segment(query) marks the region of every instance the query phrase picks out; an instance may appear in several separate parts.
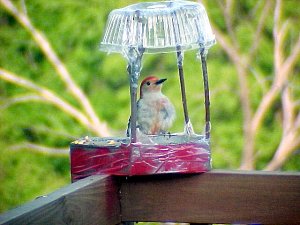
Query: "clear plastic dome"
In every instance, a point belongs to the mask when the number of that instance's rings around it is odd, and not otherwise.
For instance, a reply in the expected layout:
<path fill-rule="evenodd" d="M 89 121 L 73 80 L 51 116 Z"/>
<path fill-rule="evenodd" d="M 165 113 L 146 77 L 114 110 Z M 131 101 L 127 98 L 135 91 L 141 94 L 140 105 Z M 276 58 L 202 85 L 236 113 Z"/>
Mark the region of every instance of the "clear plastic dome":
<path fill-rule="evenodd" d="M 114 52 L 123 53 L 132 47 L 137 48 L 142 48 L 145 53 L 157 53 L 178 51 L 178 47 L 182 50 L 188 50 L 198 48 L 208 48 L 215 43 L 215 38 L 210 25 L 206 11 L 202 4 L 188 1 L 164 1 L 160 2 L 147 2 L 131 5 L 124 8 L 113 10 L 109 15 L 105 32 L 103 39 L 100 45 L 100 50 L 107 52 Z"/>

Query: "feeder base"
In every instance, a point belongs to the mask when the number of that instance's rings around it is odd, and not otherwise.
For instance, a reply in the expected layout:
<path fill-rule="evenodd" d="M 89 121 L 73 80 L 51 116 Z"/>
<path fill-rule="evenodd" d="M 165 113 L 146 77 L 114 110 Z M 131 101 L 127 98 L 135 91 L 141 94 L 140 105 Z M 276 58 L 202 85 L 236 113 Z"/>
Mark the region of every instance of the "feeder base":
<path fill-rule="evenodd" d="M 100 174 L 119 175 L 124 176 L 171 173 L 195 173 L 206 172 L 211 169 L 211 161 L 209 145 L 203 136 L 199 135 L 188 136 L 182 135 L 160 135 L 158 136 L 149 136 L 149 143 L 130 143 L 129 138 L 99 138 L 95 137 L 91 138 L 86 137 L 72 142 L 70 146 L 71 162 L 71 168 L 72 182 L 91 175 Z"/>

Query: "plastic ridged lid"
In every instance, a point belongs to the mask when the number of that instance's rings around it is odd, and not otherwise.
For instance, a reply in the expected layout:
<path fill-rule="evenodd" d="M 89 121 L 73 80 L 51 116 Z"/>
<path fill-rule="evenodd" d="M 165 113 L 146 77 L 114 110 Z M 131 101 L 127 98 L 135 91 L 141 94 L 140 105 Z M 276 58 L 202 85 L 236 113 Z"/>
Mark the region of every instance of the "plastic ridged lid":
<path fill-rule="evenodd" d="M 188 50 L 198 48 L 208 48 L 215 44 L 215 37 L 212 31 L 205 8 L 202 4 L 188 1 L 165 1 L 161 2 L 145 2 L 131 5 L 121 9 L 113 10 L 109 15 L 104 36 L 99 49 L 106 52 L 114 52 L 123 53 L 132 47 L 142 49 L 146 53 L 160 53 L 177 51 L 179 46 L 181 50 Z"/>

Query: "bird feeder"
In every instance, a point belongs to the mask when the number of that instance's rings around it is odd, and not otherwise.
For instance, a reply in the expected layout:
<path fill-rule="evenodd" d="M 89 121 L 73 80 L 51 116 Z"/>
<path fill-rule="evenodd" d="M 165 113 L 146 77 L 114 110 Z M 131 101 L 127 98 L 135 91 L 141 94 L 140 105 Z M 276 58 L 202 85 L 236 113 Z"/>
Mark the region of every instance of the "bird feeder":
<path fill-rule="evenodd" d="M 131 107 L 130 124 L 128 128 L 130 136 L 121 138 L 84 138 L 71 143 L 71 165 L 72 179 L 76 180 L 92 174 L 138 175 L 147 174 L 176 173 L 195 173 L 208 171 L 211 167 L 210 140 L 210 108 L 208 78 L 206 60 L 208 49 L 216 42 L 205 9 L 202 4 L 188 1 L 176 1 L 145 2 L 132 5 L 119 9 L 113 10 L 109 15 L 103 39 L 100 45 L 100 49 L 108 53 L 120 53 L 125 57 L 128 63 L 127 70 L 129 78 Z M 177 57 L 177 62 L 184 117 L 184 128 L 182 133 L 150 135 L 140 135 L 137 126 L 137 96 L 138 84 L 142 66 L 142 59 L 144 54 L 156 54 L 158 53 L 175 53 Z M 201 62 L 204 87 L 205 127 L 204 134 L 195 134 L 188 113 L 183 66 L 184 52 L 193 49 L 198 49 L 197 56 Z"/>

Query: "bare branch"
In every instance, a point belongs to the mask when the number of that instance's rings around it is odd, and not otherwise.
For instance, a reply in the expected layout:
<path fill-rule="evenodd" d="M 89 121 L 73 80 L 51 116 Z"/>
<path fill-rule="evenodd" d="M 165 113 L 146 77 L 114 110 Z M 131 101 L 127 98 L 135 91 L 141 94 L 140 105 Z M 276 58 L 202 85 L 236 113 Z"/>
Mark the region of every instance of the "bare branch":
<path fill-rule="evenodd" d="M 283 137 L 279 146 L 277 149 L 275 154 L 273 158 L 268 164 L 264 170 L 271 171 L 276 170 L 282 167 L 282 166 L 290 156 L 297 146 L 297 136 L 295 132 L 289 132 L 287 135 L 283 136 Z"/>
<path fill-rule="evenodd" d="M 49 147 L 32 143 L 28 142 L 23 143 L 18 145 L 15 145 L 10 147 L 10 150 L 16 151 L 23 150 L 30 150 L 38 152 L 52 155 L 56 155 L 69 156 L 69 148 L 57 148 Z"/>
<path fill-rule="evenodd" d="M 281 56 L 277 56 L 277 60 L 275 60 L 275 63 L 277 68 L 277 72 L 272 86 L 268 93 L 264 95 L 262 100 L 254 116 L 252 124 L 252 130 L 257 130 L 260 126 L 263 119 L 267 111 L 272 104 L 273 103 L 283 87 L 284 83 L 288 78 L 288 76 L 293 68 L 300 53 L 300 36 L 293 51 L 292 55 L 290 55 L 288 59 L 285 61 L 283 66 L 279 66 L 283 63 L 279 62 L 281 61 Z M 282 55 L 281 51 L 283 50 L 279 48 L 278 47 L 276 55 Z"/>
<path fill-rule="evenodd" d="M 281 7 L 281 1 L 277 0 L 276 3 L 274 21 L 274 52 L 275 60 L 274 58 L 275 77 L 271 89 L 264 95 L 262 100 L 259 105 L 253 118 L 252 127 L 253 133 L 260 127 L 265 115 L 267 111 L 274 102 L 277 97 L 282 89 L 290 73 L 294 66 L 296 61 L 299 56 L 300 50 L 300 36 L 299 38 L 297 43 L 296 43 L 292 53 L 285 62 L 283 59 L 283 48 L 284 38 L 287 32 L 286 25 L 279 29 L 279 19 Z"/>
<path fill-rule="evenodd" d="M 214 21 L 210 21 L 211 26 L 216 37 L 218 44 L 222 45 L 221 46 L 233 62 L 238 64 L 239 62 L 240 64 L 240 59 L 239 57 L 240 55 L 238 51 L 230 40 L 227 39 L 225 34 L 212 22 Z M 207 2 L 200 0 L 197 1 L 203 4 L 204 4 Z M 223 5 L 222 1 L 219 1 L 219 6 L 220 4 L 222 9 Z"/>
<path fill-rule="evenodd" d="M 251 111 L 250 98 L 249 89 L 247 79 L 247 71 L 246 66 L 244 62 L 243 57 L 239 52 L 237 48 L 231 43 L 227 41 L 224 34 L 212 25 L 215 34 L 218 42 L 226 52 L 230 58 L 233 62 L 236 68 L 238 73 L 240 92 L 240 101 L 242 106 L 244 122 L 243 128 L 244 134 L 244 147 L 242 163 L 242 169 L 253 169 L 253 163 L 254 157 L 253 159 L 254 151 L 253 146 L 254 138 L 251 129 L 252 109 Z"/>
<path fill-rule="evenodd" d="M 238 43 L 236 39 L 236 38 L 233 27 L 232 22 L 233 1 L 232 0 L 229 0 L 225 1 L 225 5 L 224 3 L 223 5 L 224 1 L 218 1 L 219 5 L 219 7 L 221 10 L 225 20 L 227 32 L 228 32 L 232 42 L 236 44 L 237 46 L 237 48 L 239 48 Z"/>
<path fill-rule="evenodd" d="M 295 121 L 295 103 L 292 98 L 289 86 L 285 85 L 282 96 L 283 112 L 283 133 L 281 141 L 272 159 L 268 164 L 264 170 L 276 170 L 282 167 L 283 164 L 288 160 L 292 153 L 296 150 L 300 143 L 299 133 L 300 129 L 300 114 L 299 112 Z"/>
<path fill-rule="evenodd" d="M 252 45 L 250 48 L 250 52 L 248 56 L 248 63 L 252 63 L 251 62 L 258 48 L 260 41 L 263 29 L 265 25 L 266 20 L 266 16 L 267 17 L 272 5 L 272 2 L 269 0 L 267 0 L 261 12 L 258 24 L 256 30 L 253 40 Z M 259 2 L 258 0 L 258 2 L 257 5 Z"/>
<path fill-rule="evenodd" d="M 214 31 L 215 34 L 219 44 L 221 44 L 223 48 L 227 53 L 231 59 L 234 63 L 238 73 L 239 82 L 240 90 L 240 96 L 244 119 L 244 126 L 243 128 L 244 132 L 244 136 L 249 138 L 249 140 L 245 140 L 245 147 L 250 146 L 254 139 L 250 138 L 251 134 L 251 127 L 250 129 L 251 125 L 250 126 L 252 116 L 252 112 L 250 104 L 250 97 L 248 84 L 247 79 L 247 75 L 246 66 L 243 60 L 242 56 L 234 45 L 226 40 L 225 35 L 220 31 L 212 24 Z M 248 161 L 249 161 L 253 158 L 250 156 L 251 152 L 249 147 L 248 153 L 245 156 L 243 161 L 247 160 Z"/>
<path fill-rule="evenodd" d="M 283 136 L 287 135 L 290 132 L 294 125 L 293 123 L 295 118 L 294 111 L 294 103 L 293 103 L 290 91 L 290 89 L 287 84 L 286 86 L 285 84 L 282 95 L 282 102 L 283 120 Z"/>
<path fill-rule="evenodd" d="M 282 38 L 282 35 L 279 35 L 280 25 L 279 23 L 281 14 L 281 0 L 276 0 L 276 3 L 274 13 L 274 26 L 273 30 L 274 48 L 274 54 L 275 72 L 275 76 L 279 74 L 279 71 L 283 61 L 282 51 L 281 50 L 283 42 L 281 38 Z"/>
<path fill-rule="evenodd" d="M 54 129 L 52 129 L 49 127 L 41 125 L 37 126 L 31 126 L 28 128 L 34 132 L 34 133 L 41 134 L 51 134 L 51 136 L 56 136 L 60 138 L 66 138 L 64 139 L 74 140 L 78 138 L 79 137 L 71 134 L 69 133 L 71 132 L 65 131 Z"/>
<path fill-rule="evenodd" d="M 89 119 L 97 127 L 99 127 L 98 131 L 101 136 L 108 136 L 109 132 L 105 123 L 101 123 L 99 119 L 93 109 L 88 99 L 76 83 L 75 83 L 70 74 L 65 66 L 56 54 L 52 47 L 50 43 L 44 35 L 33 26 L 28 16 L 22 12 L 17 9 L 10 0 L 0 0 L 0 2 L 9 13 L 14 16 L 19 23 L 31 34 L 34 40 L 43 52 L 49 61 L 55 69 L 60 77 L 64 82 L 66 86 L 70 92 L 78 101 L 81 105 L 83 109 L 86 113 Z"/>
<path fill-rule="evenodd" d="M 275 40 L 278 35 L 279 25 L 279 21 L 281 17 L 281 2 L 282 4 L 281 0 L 276 0 L 276 3 L 274 13 L 274 22 L 273 35 Z"/>
<path fill-rule="evenodd" d="M 275 153 L 273 158 L 266 167 L 265 170 L 275 170 L 281 168 L 283 164 L 287 161 L 291 154 L 295 151 L 297 147 L 300 143 L 299 135 L 300 123 L 300 112 L 295 119 L 294 113 L 296 104 L 291 97 L 290 91 L 288 85 L 284 89 L 282 97 L 283 111 L 283 135 L 280 144 Z M 285 62 L 284 64 L 288 62 L 289 63 L 279 69 L 279 73 L 284 74 L 286 77 L 290 73 L 297 57 L 299 57 L 294 54 L 299 51 L 299 39 L 293 52 Z M 276 83 L 283 83 L 283 76 L 279 76 L 281 79 Z"/>
<path fill-rule="evenodd" d="M 27 102 L 34 101 L 40 101 L 44 100 L 41 96 L 32 94 L 27 94 L 25 95 L 17 96 L 10 98 L 2 100 L 3 104 L 0 104 L 0 110 L 6 109 L 7 108 L 15 104 Z"/>
<path fill-rule="evenodd" d="M 249 68 L 251 72 L 255 78 L 258 84 L 261 88 L 264 95 L 267 92 L 268 88 L 266 83 L 267 79 L 264 78 L 258 71 L 251 67 Z"/>
<path fill-rule="evenodd" d="M 295 65 L 297 61 L 300 57 L 300 33 L 297 41 L 293 47 L 293 49 L 289 57 L 284 61 L 282 71 L 283 69 L 283 73 L 289 74 Z"/>
<path fill-rule="evenodd" d="M 274 103 L 285 86 L 286 82 L 291 74 L 300 56 L 300 34 L 298 39 L 291 48 L 291 54 L 286 58 L 285 53 L 284 45 L 289 29 L 289 21 L 283 22 L 281 17 L 282 11 L 282 0 L 276 0 L 274 11 L 274 25 L 273 30 L 274 52 L 274 78 L 270 87 L 268 88 L 264 80 L 261 79 L 251 65 L 254 57 L 259 47 L 259 41 L 262 37 L 268 14 L 274 2 L 269 0 L 264 2 L 259 18 L 252 44 L 249 50 L 249 54 L 242 54 L 233 39 L 228 37 L 233 37 L 230 33 L 230 22 L 232 18 L 226 18 L 226 3 L 230 6 L 230 2 L 218 2 L 224 17 L 228 34 L 224 33 L 220 30 L 211 22 L 212 27 L 219 45 L 223 48 L 236 68 L 239 80 L 241 104 L 244 117 L 243 121 L 244 139 L 244 145 L 241 169 L 253 169 L 255 160 L 254 156 L 255 142 L 255 136 L 261 126 L 266 114 Z M 296 146 L 300 146 L 300 138 L 298 138 L 300 130 L 300 113 L 295 117 L 296 104 L 293 100 L 289 89 L 285 89 L 282 96 L 283 112 L 283 123 L 284 129 L 280 144 L 277 149 L 273 159 L 268 169 L 279 168 L 288 158 L 291 153 L 295 150 Z M 261 100 L 253 116 L 251 106 L 247 76 L 251 70 L 257 80 L 261 85 L 264 92 Z M 256 12 L 260 3 L 257 3 L 254 14 Z"/>
<path fill-rule="evenodd" d="M 239 82 L 239 93 L 243 114 L 243 121 L 244 147 L 242 163 L 242 169 L 253 169 L 254 156 L 254 137 L 251 129 L 251 125 L 252 113 L 250 101 L 250 93 L 247 80 L 248 70 L 245 56 L 239 52 L 239 47 L 237 46 L 237 42 L 233 41 L 229 41 L 226 37 L 226 35 L 221 31 L 211 22 L 212 27 L 215 35 L 218 42 L 225 51 L 233 63 L 236 68 L 238 76 Z"/>
<path fill-rule="evenodd" d="M 28 80 L 3 69 L 0 68 L 0 79 L 2 79 L 8 82 L 13 83 L 17 85 L 25 88 L 35 92 L 42 98 L 68 114 L 74 118 L 83 125 L 89 129 L 95 132 L 96 134 L 101 135 L 103 131 L 99 130 L 100 128 L 91 123 L 86 116 L 77 109 L 65 101 L 63 100 L 47 88 L 38 85 Z"/>
<path fill-rule="evenodd" d="M 24 14 L 27 14 L 27 9 L 26 5 L 25 0 L 21 0 L 22 10 Z"/>
<path fill-rule="evenodd" d="M 299 112 L 296 117 L 295 122 L 295 127 L 300 128 L 300 112 Z M 295 101 L 295 103 L 296 103 L 296 102 Z M 295 105 L 296 107 L 296 104 Z"/>
<path fill-rule="evenodd" d="M 212 22 L 211 24 L 212 28 L 217 40 L 217 41 L 225 51 L 230 58 L 235 64 L 239 64 L 245 68 L 245 66 L 243 62 L 240 54 L 236 48 L 231 42 L 226 39 L 226 35 L 221 32 Z"/>
<path fill-rule="evenodd" d="M 280 92 L 281 87 L 282 89 L 282 84 L 281 86 L 273 85 L 269 91 L 264 95 L 253 117 L 251 126 L 252 132 L 256 132 L 260 127 L 265 116 L 267 111 L 268 111 L 271 106 L 275 101 L 277 97 Z"/>

